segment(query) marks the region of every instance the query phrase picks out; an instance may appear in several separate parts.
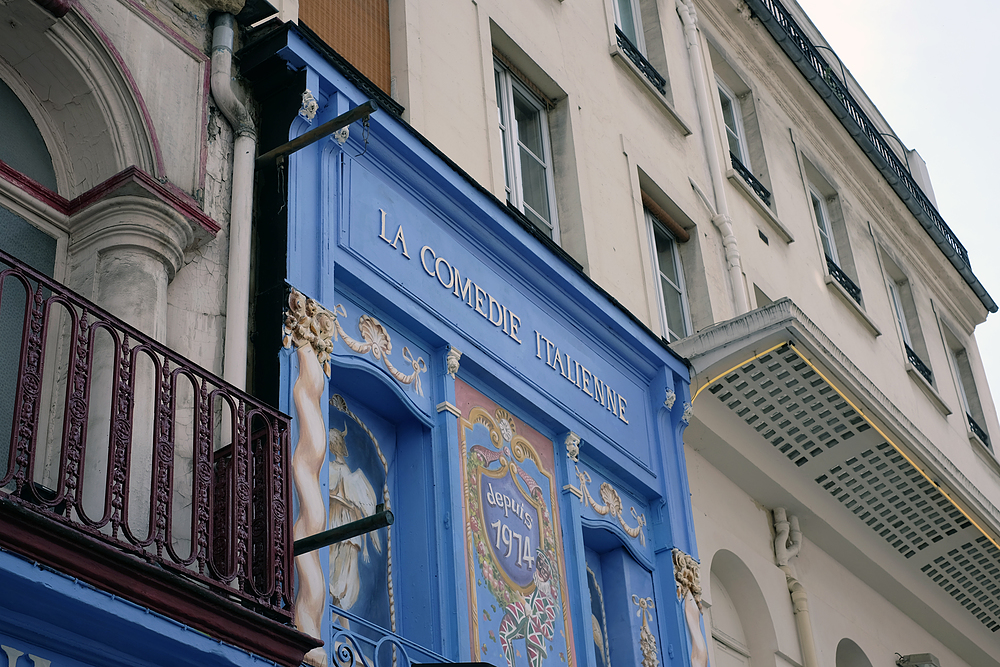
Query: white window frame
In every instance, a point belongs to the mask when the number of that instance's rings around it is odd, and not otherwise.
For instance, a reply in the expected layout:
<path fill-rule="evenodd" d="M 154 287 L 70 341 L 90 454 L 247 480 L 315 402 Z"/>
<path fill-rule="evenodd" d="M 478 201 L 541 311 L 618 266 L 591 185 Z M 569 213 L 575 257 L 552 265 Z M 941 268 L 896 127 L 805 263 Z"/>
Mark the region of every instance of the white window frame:
<path fill-rule="evenodd" d="M 647 56 L 640 6 L 639 0 L 611 0 L 614 8 L 616 26 L 620 29 L 639 51 L 643 56 Z M 635 34 L 634 39 L 628 35 L 622 25 L 622 4 L 627 4 L 635 30 Z"/>
<path fill-rule="evenodd" d="M 743 119 L 742 108 L 737 97 L 721 78 L 715 76 L 720 100 L 720 111 L 722 118 L 722 122 L 726 137 L 726 146 L 731 150 L 729 138 L 731 134 L 735 137 L 738 148 L 737 158 L 748 170 L 752 171 Z M 735 127 L 730 127 L 726 121 L 725 112 L 725 105 L 727 101 L 731 107 Z"/>
<path fill-rule="evenodd" d="M 902 296 L 899 290 L 899 283 L 892 278 L 892 276 L 888 276 L 888 287 L 893 308 L 901 335 L 905 344 L 913 350 L 913 346 L 908 323 L 903 306 Z"/>
<path fill-rule="evenodd" d="M 676 237 L 663 225 L 656 219 L 648 209 L 643 208 L 648 230 L 653 265 L 656 273 L 656 291 L 659 305 L 661 325 L 666 339 L 670 342 L 686 337 L 692 329 L 682 262 Z M 680 295 L 682 315 L 682 330 L 678 332 L 673 330 L 667 316 L 667 311 L 662 286 L 665 279 Z M 660 269 L 659 258 L 659 248 L 657 244 L 657 231 L 663 234 L 670 242 L 675 266 L 679 270 L 676 278 L 665 276 Z"/>
<path fill-rule="evenodd" d="M 824 254 L 829 254 L 832 261 L 839 267 L 841 266 L 832 227 L 831 220 L 826 198 L 811 182 L 809 186 L 810 204 L 821 238 L 821 243 Z"/>
<path fill-rule="evenodd" d="M 559 227 L 557 218 L 552 159 L 547 110 L 542 101 L 515 77 L 508 68 L 494 59 L 495 85 L 498 95 L 497 103 L 498 113 L 497 123 L 500 131 L 503 150 L 505 186 L 508 201 L 524 214 L 555 242 L 559 243 Z M 522 145 L 517 137 L 517 124 L 514 118 L 514 95 L 515 91 L 539 113 L 543 156 L 535 156 L 543 167 L 546 181 L 544 185 L 548 201 L 548 211 L 536 211 L 524 202 L 521 156 Z M 537 224 L 536 218 L 540 219 L 546 227 Z M 526 151 L 534 155 L 530 150 L 524 147 Z"/>

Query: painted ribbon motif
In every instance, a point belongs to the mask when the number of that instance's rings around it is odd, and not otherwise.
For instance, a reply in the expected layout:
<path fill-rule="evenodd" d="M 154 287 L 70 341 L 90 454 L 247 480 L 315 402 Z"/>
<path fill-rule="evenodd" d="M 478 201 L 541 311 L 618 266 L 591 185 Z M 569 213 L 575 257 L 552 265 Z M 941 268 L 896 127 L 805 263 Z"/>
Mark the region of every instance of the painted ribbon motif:
<path fill-rule="evenodd" d="M 637 522 L 636 526 L 629 526 L 623 517 L 623 504 L 619 494 L 607 481 L 600 484 L 599 495 L 603 503 L 599 505 L 590 494 L 586 484 L 592 483 L 592 479 L 587 471 L 582 471 L 575 465 L 576 473 L 580 485 L 579 489 L 569 484 L 564 487 L 578 497 L 585 504 L 589 504 L 594 511 L 603 516 L 609 514 L 617 519 L 625 533 L 632 538 L 639 538 L 641 546 L 645 546 L 645 540 L 643 528 L 646 524 L 645 514 L 638 514 L 634 507 L 630 507 L 631 514 Z"/>
<path fill-rule="evenodd" d="M 643 659 L 641 663 L 643 667 L 658 667 L 658 660 L 656 656 L 656 640 L 649 627 L 650 611 L 655 609 L 653 599 L 649 597 L 641 598 L 634 594 L 632 594 L 632 603 L 638 607 L 637 615 L 642 618 L 639 643 L 640 649 L 643 655 Z"/>
<path fill-rule="evenodd" d="M 427 365 L 422 357 L 414 357 L 405 345 L 402 350 L 402 358 L 411 365 L 412 373 L 406 374 L 396 368 L 389 358 L 392 351 L 392 343 L 388 331 L 378 320 L 366 314 L 359 318 L 358 328 L 364 342 L 357 341 L 346 333 L 340 323 L 338 317 L 347 317 L 347 312 L 341 303 L 334 308 L 333 325 L 337 334 L 352 351 L 362 355 L 370 353 L 377 360 L 381 360 L 391 375 L 402 384 L 411 384 L 418 395 L 423 396 L 420 374 L 427 372 Z"/>

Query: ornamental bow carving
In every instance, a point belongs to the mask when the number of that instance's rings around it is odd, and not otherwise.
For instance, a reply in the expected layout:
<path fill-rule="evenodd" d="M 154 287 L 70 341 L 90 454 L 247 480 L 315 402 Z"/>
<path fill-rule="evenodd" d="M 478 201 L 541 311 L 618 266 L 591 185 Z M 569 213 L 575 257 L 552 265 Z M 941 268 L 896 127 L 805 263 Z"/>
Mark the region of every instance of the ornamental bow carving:
<path fill-rule="evenodd" d="M 689 591 L 701 612 L 702 602 L 701 597 L 702 589 L 700 583 L 700 566 L 694 558 L 676 548 L 673 551 L 673 558 L 677 588 L 678 599 L 683 599 Z"/>
<path fill-rule="evenodd" d="M 604 504 L 598 504 L 590 494 L 586 484 L 593 482 L 588 472 L 579 470 L 579 466 L 575 466 L 576 473 L 580 486 L 565 485 L 564 489 L 568 490 L 579 498 L 583 504 L 589 504 L 594 511 L 603 516 L 609 514 L 617 519 L 625 533 L 632 538 L 639 538 L 641 546 L 645 546 L 645 540 L 643 528 L 646 524 L 645 514 L 638 514 L 634 507 L 630 507 L 631 516 L 638 522 L 636 526 L 629 526 L 623 517 L 623 505 L 620 495 L 614 487 L 605 481 L 599 487 L 599 496 Z"/>
<path fill-rule="evenodd" d="M 643 659 L 640 663 L 645 667 L 658 667 L 658 660 L 656 656 L 656 640 L 649 627 L 649 622 L 650 610 L 654 609 L 653 599 L 649 597 L 645 598 L 640 598 L 633 593 L 632 598 L 632 603 L 638 607 L 637 615 L 642 618 L 639 643 L 640 649 L 643 655 Z"/>
<path fill-rule="evenodd" d="M 335 340 L 339 337 L 354 352 L 363 355 L 371 354 L 376 360 L 381 361 L 390 374 L 401 384 L 412 385 L 417 395 L 424 396 L 420 376 L 428 370 L 423 357 L 414 357 L 407 346 L 402 347 L 402 358 L 411 366 L 412 372 L 407 374 L 397 369 L 389 357 L 392 352 L 391 338 L 385 327 L 372 316 L 365 314 L 359 318 L 358 328 L 363 341 L 357 341 L 346 333 L 338 318 L 348 316 L 343 304 L 337 304 L 332 312 L 325 309 L 315 300 L 307 298 L 293 288 L 289 296 L 289 305 L 283 330 L 283 344 L 287 349 L 294 343 L 297 348 L 309 342 L 316 351 L 326 375 L 330 376 L 330 358 Z"/>

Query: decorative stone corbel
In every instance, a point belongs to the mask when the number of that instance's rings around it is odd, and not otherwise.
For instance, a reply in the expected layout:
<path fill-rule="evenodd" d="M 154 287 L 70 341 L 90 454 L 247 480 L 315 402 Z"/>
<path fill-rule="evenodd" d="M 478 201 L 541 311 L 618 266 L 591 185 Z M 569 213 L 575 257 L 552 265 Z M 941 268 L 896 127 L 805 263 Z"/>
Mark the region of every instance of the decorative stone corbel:
<path fill-rule="evenodd" d="M 581 440 L 579 436 L 573 432 L 569 432 L 565 439 L 565 443 L 567 451 L 567 457 L 574 462 L 578 462 L 579 452 L 580 451 L 579 447 Z"/>
<path fill-rule="evenodd" d="M 456 375 L 459 369 L 459 363 L 463 353 L 456 348 L 450 346 L 446 358 L 446 370 L 453 380 L 456 379 Z"/>
<path fill-rule="evenodd" d="M 665 394 L 664 406 L 669 410 L 672 410 L 676 400 L 677 396 L 675 391 L 671 388 L 667 388 Z"/>
<path fill-rule="evenodd" d="M 684 403 L 684 409 L 681 417 L 681 421 L 686 424 L 690 425 L 690 420 L 693 415 L 693 406 L 689 403 Z"/>
<path fill-rule="evenodd" d="M 302 94 L 302 103 L 298 115 L 310 123 L 312 123 L 318 110 L 318 102 L 310 90 L 306 89 Z"/>

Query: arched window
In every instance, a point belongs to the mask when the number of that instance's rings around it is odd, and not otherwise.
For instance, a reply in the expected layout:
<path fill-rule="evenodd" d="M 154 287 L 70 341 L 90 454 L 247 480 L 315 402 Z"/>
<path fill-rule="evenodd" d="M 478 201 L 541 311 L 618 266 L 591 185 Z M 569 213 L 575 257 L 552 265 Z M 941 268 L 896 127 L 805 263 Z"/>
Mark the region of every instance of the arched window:
<path fill-rule="evenodd" d="M 872 663 L 868 659 L 860 647 L 850 639 L 844 638 L 839 642 L 836 653 L 836 667 L 872 667 Z"/>
<path fill-rule="evenodd" d="M 720 550 L 712 558 L 708 587 L 711 594 L 709 612 L 711 623 L 712 645 L 710 663 L 716 667 L 774 667 L 777 642 L 769 609 L 753 574 L 740 558 L 730 551 Z"/>

